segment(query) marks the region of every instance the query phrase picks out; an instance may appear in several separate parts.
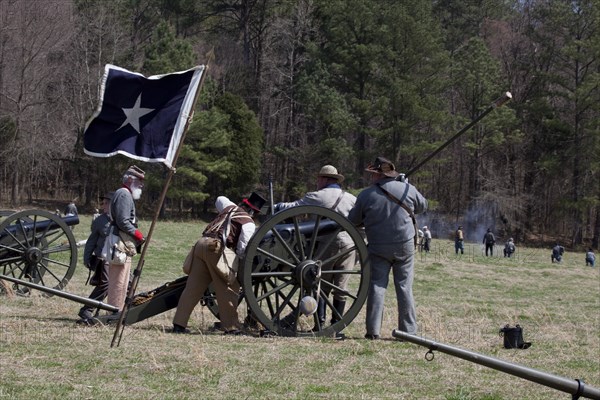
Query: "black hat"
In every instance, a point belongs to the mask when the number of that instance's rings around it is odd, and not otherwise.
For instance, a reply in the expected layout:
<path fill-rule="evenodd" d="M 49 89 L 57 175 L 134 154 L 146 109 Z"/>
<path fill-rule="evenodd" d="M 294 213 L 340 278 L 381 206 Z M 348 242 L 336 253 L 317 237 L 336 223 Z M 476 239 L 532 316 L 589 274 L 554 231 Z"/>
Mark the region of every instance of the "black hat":
<path fill-rule="evenodd" d="M 112 192 L 107 192 L 103 195 L 100 196 L 101 201 L 103 199 L 112 200 L 113 194 L 114 196 L 114 191 L 110 191 Z"/>
<path fill-rule="evenodd" d="M 256 192 L 252 192 L 250 196 L 248 198 L 244 198 L 243 203 L 250 207 L 252 209 L 258 212 L 260 212 L 260 211 L 263 206 L 267 201 L 266 199 L 265 199 L 257 193 Z"/>

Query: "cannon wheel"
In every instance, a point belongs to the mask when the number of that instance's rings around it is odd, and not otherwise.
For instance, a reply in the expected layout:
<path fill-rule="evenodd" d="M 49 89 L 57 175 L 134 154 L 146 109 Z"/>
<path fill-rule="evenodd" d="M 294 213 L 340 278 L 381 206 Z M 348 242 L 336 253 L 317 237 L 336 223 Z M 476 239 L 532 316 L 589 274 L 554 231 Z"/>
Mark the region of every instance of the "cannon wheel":
<path fill-rule="evenodd" d="M 327 208 L 316 206 L 302 206 L 287 209 L 276 214 L 263 223 L 257 230 L 246 248 L 246 256 L 239 274 L 245 298 L 253 317 L 263 325 L 267 331 L 282 336 L 332 336 L 337 332 L 341 332 L 358 314 L 366 299 L 371 276 L 367 261 L 367 248 L 361 234 L 346 218 Z M 326 292 L 330 292 L 336 287 L 330 282 L 334 275 L 347 275 L 348 283 L 346 293 L 346 307 L 341 314 L 334 309 L 332 292 L 327 297 Z M 316 299 L 320 297 L 325 300 L 326 323 L 320 324 L 316 313 L 309 315 L 302 314 L 301 300 L 307 296 Z M 346 232 L 355 244 L 351 248 L 331 255 L 336 235 Z M 348 250 L 356 251 L 356 262 L 352 270 L 331 270 L 331 266 L 347 255 Z M 323 235 L 319 232 L 321 226 L 330 220 L 338 224 L 334 231 Z M 293 227 L 291 233 L 280 234 L 277 228 L 278 223 Z M 338 322 L 330 323 L 333 314 L 339 318 Z M 310 228 L 301 233 L 300 225 L 306 226 Z"/>
<path fill-rule="evenodd" d="M 74 236 L 70 228 L 59 216 L 43 210 L 26 210 L 11 215 L 3 219 L 0 225 L 0 274 L 28 281 L 59 290 L 63 289 L 73 275 L 77 264 L 77 248 Z M 27 287 L 14 285 L 13 288 L 17 294 L 26 295 L 30 293 Z"/>

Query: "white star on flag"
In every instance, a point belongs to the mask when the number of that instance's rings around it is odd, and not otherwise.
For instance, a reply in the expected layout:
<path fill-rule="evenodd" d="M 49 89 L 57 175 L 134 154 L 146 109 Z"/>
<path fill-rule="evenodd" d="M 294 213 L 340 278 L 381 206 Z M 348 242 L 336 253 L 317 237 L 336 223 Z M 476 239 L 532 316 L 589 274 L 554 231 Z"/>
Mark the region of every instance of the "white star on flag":
<path fill-rule="evenodd" d="M 139 121 L 141 117 L 155 110 L 153 109 L 140 107 L 141 101 L 141 92 L 137 99 L 133 108 L 121 108 L 127 117 L 123 123 L 117 130 L 122 128 L 128 124 L 130 124 L 140 135 L 140 130 Z"/>

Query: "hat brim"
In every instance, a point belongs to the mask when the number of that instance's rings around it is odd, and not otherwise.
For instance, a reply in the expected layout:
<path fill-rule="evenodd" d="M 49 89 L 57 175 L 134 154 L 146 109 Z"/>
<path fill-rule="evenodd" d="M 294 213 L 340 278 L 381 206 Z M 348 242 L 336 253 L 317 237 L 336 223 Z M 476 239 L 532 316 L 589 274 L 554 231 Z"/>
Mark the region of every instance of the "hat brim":
<path fill-rule="evenodd" d="M 393 170 L 391 171 L 383 172 L 379 170 L 371 168 L 366 168 L 365 171 L 371 173 L 379 174 L 383 175 L 387 177 L 395 178 L 399 176 L 400 175 L 397 171 Z"/>
<path fill-rule="evenodd" d="M 322 174 L 320 173 L 316 175 L 319 177 L 323 177 L 332 178 L 337 180 L 340 182 L 342 182 L 345 178 L 343 175 L 339 174 Z"/>

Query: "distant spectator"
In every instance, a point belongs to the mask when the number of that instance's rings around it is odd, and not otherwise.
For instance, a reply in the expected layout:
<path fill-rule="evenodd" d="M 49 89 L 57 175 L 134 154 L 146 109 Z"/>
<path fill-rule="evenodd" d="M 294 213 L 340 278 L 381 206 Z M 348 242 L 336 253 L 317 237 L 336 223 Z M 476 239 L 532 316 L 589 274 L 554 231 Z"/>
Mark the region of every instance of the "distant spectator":
<path fill-rule="evenodd" d="M 430 247 L 432 238 L 431 232 L 426 225 L 423 227 L 424 239 L 424 243 L 423 247 L 424 251 L 428 253 L 430 251 Z"/>
<path fill-rule="evenodd" d="M 586 262 L 586 266 L 596 267 L 595 266 L 595 255 L 592 248 L 589 248 L 586 254 L 586 259 L 585 257 Z"/>
<path fill-rule="evenodd" d="M 514 238 L 509 238 L 509 240 L 505 243 L 504 250 L 504 257 L 506 257 L 510 258 L 515 251 L 516 249 L 513 239 Z"/>
<path fill-rule="evenodd" d="M 78 214 L 77 208 L 74 202 L 74 200 L 72 200 L 66 207 L 64 212 L 65 216 L 77 216 Z"/>
<path fill-rule="evenodd" d="M 495 242 L 495 237 L 490 228 L 488 228 L 486 233 L 483 238 L 483 242 L 485 245 L 485 252 L 486 258 L 488 255 L 488 251 L 490 256 L 493 256 L 493 249 Z"/>
<path fill-rule="evenodd" d="M 462 230 L 462 226 L 458 226 L 458 227 L 455 233 L 455 251 L 457 255 L 459 250 L 460 250 L 461 254 L 464 254 L 464 234 Z"/>
<path fill-rule="evenodd" d="M 562 257 L 564 253 L 564 247 L 562 246 L 558 243 L 555 243 L 557 244 L 553 247 L 551 257 L 552 263 L 556 262 L 560 263 L 562 261 Z"/>
<path fill-rule="evenodd" d="M 423 247 L 424 238 L 424 234 L 422 230 L 420 229 L 418 229 L 417 236 L 417 246 L 419 251 L 422 251 Z"/>

